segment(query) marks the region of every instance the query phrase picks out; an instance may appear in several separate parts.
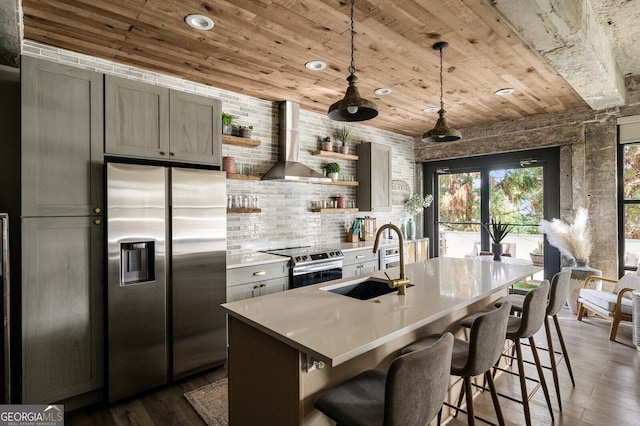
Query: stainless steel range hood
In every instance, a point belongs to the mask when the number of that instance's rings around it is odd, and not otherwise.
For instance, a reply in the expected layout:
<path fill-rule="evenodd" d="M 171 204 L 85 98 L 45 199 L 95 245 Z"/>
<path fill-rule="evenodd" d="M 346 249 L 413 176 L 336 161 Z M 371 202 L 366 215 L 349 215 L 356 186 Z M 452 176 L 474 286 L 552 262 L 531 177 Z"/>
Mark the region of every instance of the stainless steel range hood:
<path fill-rule="evenodd" d="M 279 122 L 280 126 L 279 147 L 279 156 L 278 161 L 261 179 L 266 180 L 296 181 L 315 182 L 327 182 L 331 180 L 320 173 L 299 162 L 299 151 L 300 145 L 298 124 L 299 126 L 299 104 L 289 101 L 282 101 L 279 105 Z"/>

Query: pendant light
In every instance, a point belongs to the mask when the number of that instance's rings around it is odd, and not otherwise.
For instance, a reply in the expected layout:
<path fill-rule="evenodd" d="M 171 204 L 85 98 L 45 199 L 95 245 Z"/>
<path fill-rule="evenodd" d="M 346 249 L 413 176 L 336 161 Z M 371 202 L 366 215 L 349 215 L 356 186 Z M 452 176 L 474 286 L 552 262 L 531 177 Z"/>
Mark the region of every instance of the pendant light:
<path fill-rule="evenodd" d="M 362 121 L 372 119 L 378 115 L 377 107 L 374 102 L 361 98 L 356 84 L 358 79 L 355 74 L 354 51 L 354 4 L 355 0 L 351 0 L 351 61 L 349 69 L 350 74 L 347 79 L 349 86 L 343 99 L 330 106 L 328 113 L 328 117 L 333 120 L 351 122 Z"/>
<path fill-rule="evenodd" d="M 443 49 L 447 47 L 449 43 L 442 41 L 444 42 L 439 42 L 433 45 L 433 50 L 440 50 L 440 109 L 438 112 L 439 117 L 434 128 L 423 135 L 422 142 L 446 142 L 461 140 L 461 133 L 456 129 L 449 127 L 444 116 L 445 114 L 443 98 Z"/>

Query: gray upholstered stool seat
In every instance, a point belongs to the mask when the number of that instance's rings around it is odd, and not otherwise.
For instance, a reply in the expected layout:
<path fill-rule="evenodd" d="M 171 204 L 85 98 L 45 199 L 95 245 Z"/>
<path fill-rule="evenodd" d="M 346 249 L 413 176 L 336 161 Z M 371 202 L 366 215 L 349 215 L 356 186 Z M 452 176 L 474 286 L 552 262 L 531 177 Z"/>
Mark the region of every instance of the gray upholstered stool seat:
<path fill-rule="evenodd" d="M 466 396 L 468 424 L 473 426 L 475 423 L 471 384 L 471 378 L 483 374 L 488 383 L 499 424 L 505 425 L 490 370 L 499 358 L 504 346 L 507 323 L 510 311 L 510 305 L 506 302 L 502 307 L 476 315 L 470 331 L 469 341 L 455 339 L 453 348 L 451 366 L 451 374 L 462 377 L 464 384 L 463 391 Z M 408 353 L 422 348 L 431 344 L 440 335 L 434 335 L 421 340 L 404 348 L 402 353 Z"/>
<path fill-rule="evenodd" d="M 387 373 L 377 370 L 368 370 L 337 386 L 319 394 L 314 401 L 314 406 L 341 426 L 373 426 L 377 425 L 390 426 L 423 426 L 429 423 L 440 410 L 448 388 L 452 349 L 454 338 L 450 333 L 446 333 L 421 350 L 399 356 L 391 364 Z"/>

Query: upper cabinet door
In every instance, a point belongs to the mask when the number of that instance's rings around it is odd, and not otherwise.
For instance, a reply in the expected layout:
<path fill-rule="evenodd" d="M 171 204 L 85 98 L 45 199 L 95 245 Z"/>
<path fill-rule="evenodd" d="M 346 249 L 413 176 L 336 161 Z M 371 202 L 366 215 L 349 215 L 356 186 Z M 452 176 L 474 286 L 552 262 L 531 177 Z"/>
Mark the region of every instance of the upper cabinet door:
<path fill-rule="evenodd" d="M 105 153 L 143 158 L 162 159 L 169 159 L 169 89 L 134 81 L 106 75 L 105 80 Z"/>
<path fill-rule="evenodd" d="M 219 100 L 177 91 L 170 91 L 170 155 L 172 160 L 217 165 L 221 165 L 221 104 Z"/>
<path fill-rule="evenodd" d="M 362 211 L 370 211 L 375 212 L 388 211 L 392 211 L 391 185 L 392 175 L 392 151 L 390 146 L 376 143 L 361 143 L 356 146 L 356 150 L 359 157 L 356 169 L 357 178 L 359 185 L 357 188 L 357 202 L 358 208 Z"/>
<path fill-rule="evenodd" d="M 22 216 L 79 216 L 100 214 L 103 208 L 103 78 L 102 74 L 24 56 L 21 61 L 22 131 Z"/>

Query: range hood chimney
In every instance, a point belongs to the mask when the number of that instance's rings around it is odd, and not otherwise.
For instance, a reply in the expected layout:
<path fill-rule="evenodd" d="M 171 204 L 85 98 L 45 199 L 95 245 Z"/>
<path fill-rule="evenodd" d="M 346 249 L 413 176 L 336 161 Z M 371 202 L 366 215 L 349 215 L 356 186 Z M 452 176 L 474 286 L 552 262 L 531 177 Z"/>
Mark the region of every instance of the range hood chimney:
<path fill-rule="evenodd" d="M 299 137 L 299 104 L 289 101 L 283 101 L 279 103 L 279 156 L 278 161 L 261 179 L 266 180 L 296 181 L 315 182 L 327 182 L 331 180 L 326 177 L 298 161 L 300 144 Z"/>

